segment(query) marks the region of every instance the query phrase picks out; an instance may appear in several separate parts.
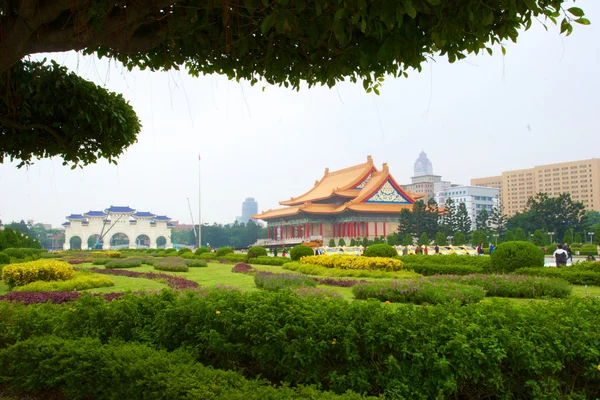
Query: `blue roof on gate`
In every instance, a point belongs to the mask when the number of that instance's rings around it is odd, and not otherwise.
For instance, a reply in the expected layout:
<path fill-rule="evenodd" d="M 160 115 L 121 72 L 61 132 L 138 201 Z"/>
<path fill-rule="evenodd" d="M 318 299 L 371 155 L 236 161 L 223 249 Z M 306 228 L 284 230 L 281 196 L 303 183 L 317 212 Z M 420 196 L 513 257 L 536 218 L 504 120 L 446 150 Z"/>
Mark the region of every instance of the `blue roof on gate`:
<path fill-rule="evenodd" d="M 169 221 L 172 219 L 166 216 L 167 215 L 162 216 L 158 216 L 158 214 L 155 218 L 155 220 L 160 221 Z"/>
<path fill-rule="evenodd" d="M 173 223 L 169 223 L 171 222 L 167 223 L 167 227 L 173 227 L 176 225 Z"/>
<path fill-rule="evenodd" d="M 80 214 L 72 214 L 68 216 L 67 215 L 66 219 L 84 219 L 84 216 Z"/>
<path fill-rule="evenodd" d="M 84 213 L 84 216 L 89 217 L 103 217 L 106 215 L 104 211 L 90 211 L 92 210 L 88 211 L 90 212 Z"/>
<path fill-rule="evenodd" d="M 111 207 L 105 210 L 108 213 L 133 213 L 137 210 L 131 208 L 128 206 L 112 206 L 111 204 Z"/>
<path fill-rule="evenodd" d="M 68 226 L 72 223 L 68 222 L 66 222 L 61 225 L 65 226 Z"/>
<path fill-rule="evenodd" d="M 139 212 L 139 211 L 134 214 L 133 213 L 133 217 L 155 217 L 156 215 L 152 213 L 148 212 Z"/>

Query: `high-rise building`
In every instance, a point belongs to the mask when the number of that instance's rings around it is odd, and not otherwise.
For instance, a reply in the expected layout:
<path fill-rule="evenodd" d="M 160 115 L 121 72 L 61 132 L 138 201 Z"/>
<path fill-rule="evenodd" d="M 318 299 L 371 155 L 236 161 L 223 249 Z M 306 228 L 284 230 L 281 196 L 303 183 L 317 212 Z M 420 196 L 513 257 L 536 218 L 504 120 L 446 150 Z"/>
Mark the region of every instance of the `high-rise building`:
<path fill-rule="evenodd" d="M 414 162 L 414 177 L 417 177 L 427 175 L 433 175 L 433 167 L 431 162 L 423 150 L 419 155 L 418 159 Z"/>
<path fill-rule="evenodd" d="M 250 220 L 252 215 L 258 214 L 258 205 L 254 198 L 246 198 L 242 205 L 242 215 L 236 218 L 237 222 L 246 224 Z"/>
<path fill-rule="evenodd" d="M 476 219 L 478 214 L 485 209 L 489 215 L 493 208 L 498 205 L 498 199 L 499 189 L 495 188 L 458 185 L 445 186 L 442 190 L 435 192 L 435 199 L 439 206 L 445 207 L 447 199 L 451 198 L 456 205 L 464 202 L 471 222 L 472 231 L 476 229 Z"/>
<path fill-rule="evenodd" d="M 471 186 L 479 186 L 494 187 L 500 189 L 500 198 L 504 213 L 508 216 L 524 211 L 528 199 L 539 193 L 546 193 L 551 197 L 555 197 L 563 193 L 570 193 L 573 200 L 583 203 L 586 209 L 600 211 L 600 159 L 595 158 L 591 159 L 538 166 L 527 169 L 503 172 L 501 176 L 471 179 Z"/>

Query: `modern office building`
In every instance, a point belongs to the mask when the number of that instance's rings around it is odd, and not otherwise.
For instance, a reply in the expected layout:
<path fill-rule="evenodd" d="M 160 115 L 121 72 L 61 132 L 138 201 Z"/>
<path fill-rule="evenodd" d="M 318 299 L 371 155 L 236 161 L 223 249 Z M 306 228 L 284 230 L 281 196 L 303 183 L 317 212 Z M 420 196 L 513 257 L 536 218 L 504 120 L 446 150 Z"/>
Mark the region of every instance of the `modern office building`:
<path fill-rule="evenodd" d="M 433 167 L 431 162 L 423 150 L 419 155 L 418 159 L 414 162 L 414 176 L 417 177 L 427 175 L 433 175 Z"/>
<path fill-rule="evenodd" d="M 461 185 L 451 185 L 443 188 L 435 193 L 435 199 L 440 207 L 445 207 L 447 199 L 451 198 L 456 205 L 460 203 L 465 203 L 468 214 L 472 224 L 472 230 L 476 230 L 476 219 L 478 214 L 485 209 L 490 214 L 493 208 L 499 204 L 499 189 L 488 187 L 469 186 Z"/>
<path fill-rule="evenodd" d="M 528 199 L 538 193 L 545 193 L 552 197 L 558 196 L 562 193 L 570 193 L 572 200 L 582 202 L 586 209 L 600 211 L 600 159 L 595 158 L 591 159 L 538 166 L 527 169 L 503 172 L 501 176 L 471 179 L 471 186 L 479 186 L 494 187 L 500 189 L 500 197 L 504 212 L 508 216 L 524 211 Z"/>
<path fill-rule="evenodd" d="M 442 181 L 442 176 L 433 174 L 433 167 L 425 152 L 422 151 L 414 164 L 414 170 L 413 177 L 411 177 L 411 183 L 402 185 L 403 189 L 408 192 L 417 195 L 426 203 L 432 198 L 434 198 L 435 192 L 440 191 L 435 188 L 441 184 L 450 186 L 450 182 Z"/>
<path fill-rule="evenodd" d="M 251 216 L 258 213 L 258 204 L 254 198 L 249 197 L 245 199 L 245 200 L 242 204 L 242 215 L 236 218 L 237 222 L 241 224 L 242 223 L 247 224 L 251 218 Z"/>

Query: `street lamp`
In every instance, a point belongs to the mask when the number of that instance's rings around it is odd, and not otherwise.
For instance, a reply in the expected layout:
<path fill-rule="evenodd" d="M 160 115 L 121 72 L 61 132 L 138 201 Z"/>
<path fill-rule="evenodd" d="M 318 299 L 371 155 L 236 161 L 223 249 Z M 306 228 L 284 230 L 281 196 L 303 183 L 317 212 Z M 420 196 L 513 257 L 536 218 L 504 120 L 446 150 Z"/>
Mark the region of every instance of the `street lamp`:
<path fill-rule="evenodd" d="M 593 242 L 593 237 L 595 233 L 596 232 L 588 232 L 588 234 L 590 237 L 590 244 L 594 243 Z"/>
<path fill-rule="evenodd" d="M 548 232 L 548 235 L 552 236 L 551 237 L 551 244 L 553 244 L 553 237 L 555 234 L 555 232 Z"/>
<path fill-rule="evenodd" d="M 493 237 L 495 237 L 495 243 L 496 247 L 498 245 L 497 241 L 498 241 L 499 234 L 493 234 Z"/>
<path fill-rule="evenodd" d="M 199 153 L 198 156 L 198 197 L 199 195 L 198 204 L 199 210 L 198 229 L 198 248 L 200 248 L 202 243 L 201 238 L 201 228 L 202 224 L 201 211 L 201 157 Z"/>
<path fill-rule="evenodd" d="M 450 247 L 452 244 L 452 242 L 453 236 L 447 236 L 447 240 L 448 240 Z"/>

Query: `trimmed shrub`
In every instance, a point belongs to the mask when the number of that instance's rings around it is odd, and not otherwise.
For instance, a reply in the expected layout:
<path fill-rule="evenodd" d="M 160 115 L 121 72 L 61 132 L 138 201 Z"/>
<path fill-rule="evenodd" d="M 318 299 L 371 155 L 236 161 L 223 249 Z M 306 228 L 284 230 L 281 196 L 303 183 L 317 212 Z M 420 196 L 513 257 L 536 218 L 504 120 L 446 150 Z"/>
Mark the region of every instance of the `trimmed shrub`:
<path fill-rule="evenodd" d="M 600 273 L 593 270 L 588 270 L 568 267 L 558 268 L 539 267 L 537 268 L 521 268 L 514 271 L 515 274 L 542 277 L 550 277 L 561 278 L 571 283 L 581 285 L 587 284 L 588 285 L 600 285 Z"/>
<path fill-rule="evenodd" d="M 126 259 L 112 260 L 104 264 L 104 267 L 109 269 L 116 268 L 133 268 L 140 267 L 142 264 L 142 260 L 137 258 L 124 258 Z"/>
<path fill-rule="evenodd" d="M 177 253 L 178 253 L 179 257 L 180 256 L 185 253 L 190 253 L 192 252 L 191 249 L 183 247 L 184 248 L 180 248 Z"/>
<path fill-rule="evenodd" d="M 10 257 L 11 257 L 17 260 L 27 260 L 29 261 L 41 259 L 41 255 L 44 250 L 43 249 L 21 248 L 7 248 L 1 251 Z"/>
<path fill-rule="evenodd" d="M 301 263 L 302 262 L 290 262 L 283 265 L 283 269 L 289 270 L 308 275 L 326 276 L 333 277 L 353 277 L 383 279 L 414 279 L 422 276 L 416 272 L 403 270 L 393 272 L 389 272 L 377 270 L 364 270 L 342 269 L 329 268 L 317 265 Z"/>
<path fill-rule="evenodd" d="M 286 257 L 258 257 L 250 260 L 248 261 L 253 264 L 264 265 L 281 266 L 286 263 L 291 262 L 291 259 Z"/>
<path fill-rule="evenodd" d="M 10 256 L 4 253 L 5 252 L 0 252 L 0 265 L 5 264 L 9 264 L 10 262 Z"/>
<path fill-rule="evenodd" d="M 424 279 L 414 280 L 384 282 L 366 283 L 353 286 L 352 291 L 356 299 L 362 300 L 373 298 L 383 301 L 419 304 L 440 304 L 452 302 L 457 302 L 462 305 L 474 303 L 481 301 L 485 296 L 485 290 L 479 287 L 450 282 L 444 282 L 438 285 L 434 282 L 430 282 Z"/>
<path fill-rule="evenodd" d="M 302 245 L 298 245 L 293 247 L 290 251 L 290 256 L 291 260 L 295 261 L 299 261 L 302 257 L 307 256 L 312 256 L 315 254 L 314 250 L 310 247 Z"/>
<path fill-rule="evenodd" d="M 223 247 L 218 249 L 216 254 L 218 258 L 234 252 L 232 248 L 230 247 Z"/>
<path fill-rule="evenodd" d="M 167 285 L 172 288 L 177 290 L 184 289 L 193 289 L 199 286 L 197 282 L 178 276 L 167 274 L 152 272 L 137 272 L 129 270 L 117 269 L 107 269 L 91 268 L 90 271 L 95 273 L 129 277 L 151 279 L 155 280 L 166 281 Z"/>
<path fill-rule="evenodd" d="M 160 263 L 157 263 L 152 267 L 156 270 L 174 272 L 187 272 L 189 271 L 189 267 L 187 265 L 183 264 Z"/>
<path fill-rule="evenodd" d="M 456 255 L 458 254 L 439 255 L 431 254 L 426 257 L 422 255 L 417 255 L 414 254 L 410 255 L 404 255 L 397 257 L 403 261 L 406 267 L 410 268 L 414 265 L 466 265 L 478 267 L 484 270 L 489 270 L 491 264 L 490 257 L 485 257 L 481 256 L 477 257 L 468 255 Z"/>
<path fill-rule="evenodd" d="M 217 254 L 216 253 L 208 252 L 204 252 L 197 256 L 198 259 L 207 260 L 216 260 L 217 256 Z"/>
<path fill-rule="evenodd" d="M 349 269 L 379 270 L 394 271 L 402 269 L 404 266 L 401 260 L 384 257 L 370 257 L 341 255 L 333 255 L 331 256 L 306 256 L 301 259 L 302 263 L 318 265 L 330 268 Z"/>
<path fill-rule="evenodd" d="M 499 244 L 496 248 L 491 256 L 491 263 L 490 270 L 493 272 L 512 272 L 518 268 L 535 267 L 544 267 L 544 256 L 540 248 L 536 246 L 532 243 L 520 241 L 513 241 Z"/>
<path fill-rule="evenodd" d="M 195 259 L 196 257 L 195 253 L 192 253 L 191 251 L 189 252 L 185 252 L 178 256 L 184 259 Z"/>
<path fill-rule="evenodd" d="M 253 246 L 248 250 L 247 255 L 248 258 L 254 258 L 262 256 L 268 256 L 267 250 L 264 247 L 260 246 Z"/>
<path fill-rule="evenodd" d="M 92 262 L 93 265 L 104 265 L 112 261 L 114 261 L 108 258 L 106 259 L 93 259 Z"/>
<path fill-rule="evenodd" d="M 284 274 L 279 274 L 268 272 L 259 272 L 254 275 L 255 285 L 259 288 L 269 291 L 277 291 L 282 289 L 304 287 L 314 287 L 318 284 L 314 279 L 301 275 L 282 273 Z"/>
<path fill-rule="evenodd" d="M 583 244 L 578 250 L 582 256 L 586 256 L 591 255 L 596 256 L 598 255 L 597 246 L 598 245 L 592 244 Z"/>
<path fill-rule="evenodd" d="M 209 249 L 206 247 L 200 247 L 196 249 L 194 253 L 196 255 L 200 255 L 204 253 L 210 253 L 210 249 Z"/>
<path fill-rule="evenodd" d="M 92 251 L 89 253 L 93 256 L 99 257 L 120 258 L 122 257 L 122 253 L 118 251 L 112 250 L 102 251 L 104 250 L 94 250 L 96 251 Z"/>
<path fill-rule="evenodd" d="M 247 262 L 249 257 L 245 254 L 228 253 L 221 257 L 217 257 L 217 259 L 221 262 L 229 262 L 233 263 L 242 262 Z"/>
<path fill-rule="evenodd" d="M 2 278 L 10 289 L 16 286 L 22 286 L 32 282 L 41 281 L 67 280 L 73 278 L 73 269 L 67 262 L 50 259 L 41 259 L 41 260 L 5 265 L 2 270 Z"/>
<path fill-rule="evenodd" d="M 172 254 L 177 253 L 177 249 L 173 248 L 167 248 L 169 249 L 165 249 L 164 254 L 169 255 L 174 255 Z"/>
<path fill-rule="evenodd" d="M 484 269 L 483 268 L 471 265 L 457 265 L 435 264 L 417 264 L 413 265 L 407 266 L 407 268 L 425 276 L 440 275 L 467 275 L 477 273 L 483 273 Z M 429 257 L 420 256 L 420 258 L 427 258 Z"/>
<path fill-rule="evenodd" d="M 23 286 L 19 286 L 14 289 L 17 292 L 68 292 L 85 290 L 94 288 L 114 286 L 114 281 L 107 277 L 95 274 L 80 272 L 75 272 L 72 278 L 64 281 L 53 281 L 49 282 L 43 281 L 36 281 Z"/>
<path fill-rule="evenodd" d="M 235 273 L 248 273 L 252 271 L 253 271 L 252 267 L 250 264 L 244 263 L 238 263 L 232 268 L 232 272 Z"/>
<path fill-rule="evenodd" d="M 65 398 L 106 400 L 123 399 L 133 400 L 164 399 L 174 400 L 197 399 L 263 400 L 274 399 L 351 400 L 367 399 L 355 393 L 347 392 L 341 395 L 320 391 L 313 387 L 302 386 L 291 388 L 285 385 L 276 387 L 264 380 L 253 380 L 245 378 L 241 373 L 214 369 L 196 362 L 192 356 L 184 351 L 169 352 L 138 343 L 115 343 L 103 344 L 99 339 L 87 338 L 68 340 L 47 336 L 21 342 L 0 352 L 0 379 L 12 389 L 18 391 L 47 393 L 48 389 L 64 393 Z"/>
<path fill-rule="evenodd" d="M 546 253 L 544 254 L 548 254 L 552 255 L 557 249 L 557 245 L 556 244 L 552 244 L 546 247 Z"/>
<path fill-rule="evenodd" d="M 481 287 L 486 290 L 488 296 L 506 297 L 515 298 L 541 298 L 545 297 L 564 298 L 570 295 L 572 291 L 568 281 L 561 279 L 555 279 L 512 274 L 508 275 L 500 274 L 487 275 L 479 274 L 474 274 L 465 276 L 439 276 L 428 278 L 428 281 L 435 282 L 453 282 Z"/>
<path fill-rule="evenodd" d="M 185 265 L 186 265 L 191 268 L 201 268 L 208 267 L 207 263 L 203 261 L 197 260 L 186 260 L 184 261 Z"/>
<path fill-rule="evenodd" d="M 398 255 L 397 251 L 392 246 L 385 244 L 374 244 L 367 247 L 364 253 L 364 256 L 369 257 L 393 257 Z"/>

